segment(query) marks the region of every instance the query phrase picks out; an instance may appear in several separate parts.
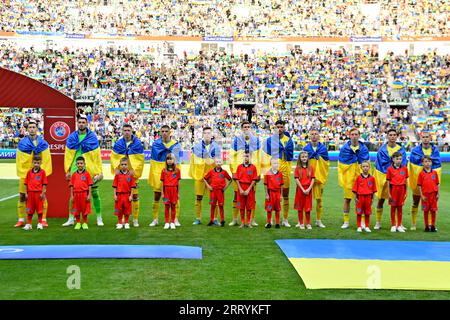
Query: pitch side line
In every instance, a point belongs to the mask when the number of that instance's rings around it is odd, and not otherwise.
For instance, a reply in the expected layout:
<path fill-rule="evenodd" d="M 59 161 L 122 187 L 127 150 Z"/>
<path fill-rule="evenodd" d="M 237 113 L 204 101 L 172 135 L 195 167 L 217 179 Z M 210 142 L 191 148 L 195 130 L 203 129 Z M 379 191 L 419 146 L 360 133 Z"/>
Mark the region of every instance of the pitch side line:
<path fill-rule="evenodd" d="M 19 193 L 16 194 L 5 198 L 0 199 L 0 202 L 2 202 L 16 197 L 19 196 Z"/>

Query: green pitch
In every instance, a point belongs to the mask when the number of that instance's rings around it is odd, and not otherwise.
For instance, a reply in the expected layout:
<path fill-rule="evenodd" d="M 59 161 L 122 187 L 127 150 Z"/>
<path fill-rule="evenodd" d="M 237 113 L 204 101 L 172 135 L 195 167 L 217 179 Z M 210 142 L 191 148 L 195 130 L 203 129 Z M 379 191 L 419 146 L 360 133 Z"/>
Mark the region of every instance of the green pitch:
<path fill-rule="evenodd" d="M 257 227 L 253 229 L 242 229 L 227 226 L 232 216 L 231 210 L 232 188 L 227 191 L 225 212 L 227 223 L 225 227 L 205 227 L 209 214 L 208 201 L 204 198 L 202 226 L 193 226 L 194 216 L 193 180 L 181 181 L 181 227 L 176 230 L 163 230 L 162 225 L 150 229 L 152 194 L 147 184 L 142 182 L 140 227 L 129 230 L 115 230 L 116 219 L 113 214 L 112 181 L 104 181 L 101 185 L 105 227 L 100 228 L 95 225 L 95 213 L 89 217 L 89 230 L 81 231 L 60 227 L 66 219 L 49 219 L 49 229 L 41 231 L 34 229 L 29 232 L 13 228 L 16 221 L 16 209 L 17 197 L 0 203 L 0 245 L 65 244 L 169 244 L 199 246 L 203 248 L 203 260 L 137 259 L 128 260 L 110 259 L 84 260 L 44 260 L 0 261 L 0 299 L 338 299 L 450 299 L 450 292 L 387 290 L 307 290 L 297 273 L 273 240 L 289 238 L 413 240 L 426 241 L 450 241 L 450 174 L 443 174 L 437 222 L 439 233 L 423 233 L 423 215 L 418 216 L 419 231 L 408 231 L 403 234 L 389 232 L 389 207 L 385 206 L 383 218 L 383 230 L 359 234 L 355 230 L 355 216 L 352 202 L 351 229 L 341 231 L 342 217 L 342 192 L 337 183 L 337 169 L 331 169 L 324 196 L 324 214 L 322 219 L 327 229 L 300 230 L 296 227 L 264 230 L 265 216 L 263 209 L 263 189 L 261 183 L 258 187 Z M 66 285 L 69 275 L 66 269 L 72 265 L 79 266 L 81 273 L 81 289 L 69 290 Z M 1 180 L 0 199 L 17 194 L 17 181 Z M 404 226 L 410 227 L 410 195 L 404 213 Z M 296 213 L 292 208 L 289 220 L 293 227 L 297 222 Z M 442 172 L 450 172 L 450 164 L 445 164 Z M 293 205 L 294 188 L 291 188 L 291 209 Z M 161 206 L 160 221 L 163 221 L 163 206 Z M 375 213 L 370 223 L 374 227 Z"/>

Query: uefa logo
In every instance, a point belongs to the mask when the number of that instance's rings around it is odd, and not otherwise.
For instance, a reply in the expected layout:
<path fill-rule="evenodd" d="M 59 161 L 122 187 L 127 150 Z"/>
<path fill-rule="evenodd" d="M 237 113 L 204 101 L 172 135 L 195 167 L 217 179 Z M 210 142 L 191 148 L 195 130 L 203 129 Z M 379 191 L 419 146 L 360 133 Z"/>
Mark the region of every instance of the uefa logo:
<path fill-rule="evenodd" d="M 56 141 L 60 142 L 66 140 L 70 133 L 70 127 L 64 122 L 59 121 L 54 123 L 53 123 L 50 128 L 50 134 L 52 138 Z"/>

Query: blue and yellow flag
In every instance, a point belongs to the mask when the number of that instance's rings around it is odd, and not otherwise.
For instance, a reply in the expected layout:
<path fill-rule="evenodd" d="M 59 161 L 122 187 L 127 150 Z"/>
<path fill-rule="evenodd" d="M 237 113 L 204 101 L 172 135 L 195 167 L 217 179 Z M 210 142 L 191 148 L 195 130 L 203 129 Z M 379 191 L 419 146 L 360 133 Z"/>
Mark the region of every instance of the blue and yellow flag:
<path fill-rule="evenodd" d="M 243 156 L 245 152 L 249 152 L 251 156 L 251 163 L 255 165 L 259 175 L 261 172 L 261 165 L 260 156 L 261 144 L 260 139 L 252 135 L 250 135 L 247 141 L 244 136 L 235 136 L 233 141 L 229 152 L 230 164 L 230 170 L 232 174 L 236 173 L 238 166 L 243 163 Z"/>
<path fill-rule="evenodd" d="M 65 172 L 70 172 L 72 164 L 75 159 L 74 158 L 78 150 L 81 149 L 82 155 L 85 159 L 86 165 L 86 170 L 90 173 L 92 177 L 102 173 L 102 164 L 101 155 L 98 138 L 91 130 L 87 129 L 87 133 L 85 138 L 80 142 L 79 139 L 79 134 L 78 130 L 71 133 L 68 138 L 65 150 L 64 165 Z"/>
<path fill-rule="evenodd" d="M 369 151 L 367 147 L 363 143 L 359 142 L 359 147 L 355 153 L 351 147 L 350 148 L 351 142 L 349 141 L 343 145 L 343 146 L 340 150 L 338 164 L 338 182 L 340 186 L 346 189 L 352 189 L 354 182 L 357 177 L 361 172 L 360 164 L 364 161 L 369 160 Z"/>
<path fill-rule="evenodd" d="M 290 168 L 290 163 L 293 159 L 294 151 L 294 144 L 288 132 L 284 132 L 284 136 L 280 140 L 278 133 L 271 136 L 263 143 L 262 149 L 263 151 L 261 159 L 263 169 L 267 171 L 270 167 L 270 158 L 272 157 L 280 160 L 286 163 L 280 163 L 280 170 L 283 171 L 282 167 L 283 165 Z M 285 143 L 282 143 L 282 139 Z"/>
<path fill-rule="evenodd" d="M 325 184 L 327 181 L 329 170 L 329 158 L 328 151 L 325 145 L 319 142 L 316 148 L 314 150 L 312 143 L 308 143 L 303 150 L 308 152 L 308 156 L 310 160 L 310 163 L 314 170 L 315 179 L 321 184 Z"/>
<path fill-rule="evenodd" d="M 161 188 L 161 182 L 160 180 L 161 176 L 161 172 L 165 167 L 165 162 L 166 158 L 169 153 L 173 153 L 177 160 L 176 162 L 178 167 L 180 168 L 179 163 L 181 156 L 181 147 L 179 143 L 175 140 L 171 140 L 166 144 L 163 143 L 161 138 L 154 142 L 151 148 L 150 170 L 149 173 L 148 182 L 151 187 L 157 190 Z"/>
<path fill-rule="evenodd" d="M 119 168 L 120 160 L 124 157 L 128 157 L 130 165 L 130 169 L 134 170 L 134 175 L 136 179 L 139 179 L 142 175 L 145 159 L 143 146 L 141 142 L 137 137 L 133 135 L 131 141 L 128 143 L 123 137 L 116 142 L 113 147 L 111 154 L 111 172 L 114 174 L 115 169 Z"/>
<path fill-rule="evenodd" d="M 45 171 L 47 176 L 51 175 L 52 171 L 52 163 L 50 151 L 48 143 L 40 136 L 36 136 L 35 142 L 29 137 L 31 136 L 27 136 L 19 141 L 16 158 L 16 164 L 17 176 L 20 178 L 25 178 L 29 170 L 33 167 L 32 160 L 34 155 L 40 155 L 42 159 L 42 163 L 41 168 Z"/>
<path fill-rule="evenodd" d="M 422 148 L 422 144 L 417 145 L 411 152 L 409 161 L 408 165 L 409 177 L 409 185 L 412 190 L 417 190 L 417 183 L 418 177 L 420 173 L 423 169 L 422 162 L 423 156 L 425 155 Z M 436 170 L 440 182 L 441 180 L 441 174 L 442 168 L 440 154 L 438 149 L 435 145 L 431 144 L 431 153 L 430 155 L 432 159 L 432 169 Z"/>
<path fill-rule="evenodd" d="M 333 288 L 346 289 L 392 289 L 415 290 L 450 290 L 450 242 L 422 241 L 396 241 L 362 240 L 290 239 L 276 240 L 276 242 L 292 264 L 308 289 L 329 289 Z"/>
<path fill-rule="evenodd" d="M 214 167 L 214 159 L 222 157 L 222 151 L 220 146 L 214 141 L 213 141 L 207 146 L 203 140 L 192 147 L 192 152 L 190 160 L 189 175 L 192 179 L 197 180 L 202 180 L 206 173 Z"/>
<path fill-rule="evenodd" d="M 376 182 L 377 190 L 377 196 L 380 200 L 382 197 L 383 188 L 386 182 L 386 175 L 388 167 L 392 164 L 391 155 L 389 151 L 387 142 L 378 150 L 375 164 L 374 177 Z M 395 152 L 399 151 L 402 155 L 402 165 L 407 165 L 407 158 L 406 151 L 403 146 L 399 143 L 397 143 L 397 147 L 393 149 Z"/>

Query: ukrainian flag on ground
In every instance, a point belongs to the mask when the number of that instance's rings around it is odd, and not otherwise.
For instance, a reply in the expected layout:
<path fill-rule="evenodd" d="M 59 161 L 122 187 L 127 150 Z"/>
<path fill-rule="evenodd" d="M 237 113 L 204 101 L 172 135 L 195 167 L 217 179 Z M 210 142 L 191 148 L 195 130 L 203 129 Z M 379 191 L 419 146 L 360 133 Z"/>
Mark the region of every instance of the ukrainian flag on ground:
<path fill-rule="evenodd" d="M 422 147 L 422 144 L 417 145 L 411 152 L 409 161 L 408 165 L 409 177 L 409 183 L 410 187 L 414 192 L 417 188 L 417 183 L 418 177 L 420 173 L 423 169 L 422 163 L 422 159 L 424 155 L 430 155 L 432 159 L 432 169 L 436 170 L 440 182 L 441 180 L 441 167 L 442 167 L 441 163 L 440 154 L 438 149 L 435 145 L 431 144 L 431 150 L 425 154 Z"/>
<path fill-rule="evenodd" d="M 189 175 L 193 180 L 202 181 L 206 173 L 214 167 L 214 160 L 219 157 L 220 159 L 222 156 L 222 151 L 220 147 L 216 142 L 212 141 L 208 147 L 206 145 L 203 140 L 198 143 L 192 148 L 192 152 L 190 160 Z"/>
<path fill-rule="evenodd" d="M 174 140 L 170 140 L 167 144 L 163 143 L 161 138 L 154 142 L 151 148 L 150 170 L 148 180 L 149 185 L 156 191 L 160 192 L 162 185 L 160 180 L 162 171 L 165 167 L 165 162 L 166 158 L 169 153 L 173 153 L 177 160 L 176 162 L 178 166 L 181 158 L 181 147 L 179 143 Z"/>
<path fill-rule="evenodd" d="M 395 148 L 388 148 L 388 144 L 386 143 L 378 150 L 375 165 L 374 178 L 375 178 L 377 189 L 377 195 L 378 199 L 382 198 L 383 187 L 386 182 L 386 175 L 388 167 L 392 164 L 391 158 L 392 154 L 398 151 L 402 154 L 402 165 L 407 165 L 407 157 L 406 152 L 402 145 L 398 143 Z"/>
<path fill-rule="evenodd" d="M 329 158 L 328 151 L 324 144 L 319 142 L 315 150 L 310 142 L 304 147 L 303 151 L 308 152 L 308 156 L 310 160 L 310 163 L 314 170 L 315 179 L 321 184 L 325 184 L 327 180 L 329 171 Z"/>
<path fill-rule="evenodd" d="M 354 182 L 357 177 L 361 172 L 360 164 L 364 161 L 369 160 L 369 151 L 367 147 L 361 142 L 359 142 L 359 149 L 355 153 L 350 146 L 352 142 L 348 141 L 340 150 L 338 164 L 338 182 L 340 186 L 346 189 L 352 189 Z"/>
<path fill-rule="evenodd" d="M 86 164 L 86 170 L 90 173 L 92 177 L 102 173 L 102 164 L 101 155 L 98 138 L 91 130 L 87 129 L 86 137 L 80 142 L 79 135 L 78 131 L 71 133 L 68 138 L 65 150 L 64 165 L 65 172 L 70 172 L 78 150 L 81 150 L 81 155 L 85 158 Z"/>
<path fill-rule="evenodd" d="M 280 171 L 282 171 L 288 167 L 291 171 L 291 163 L 293 159 L 294 151 L 294 145 L 289 133 L 285 132 L 283 137 L 280 139 L 278 133 L 270 137 L 263 143 L 262 150 L 263 150 L 261 159 L 262 163 L 261 166 L 265 171 L 270 169 L 270 158 L 272 157 L 276 158 L 280 160 Z"/>
<path fill-rule="evenodd" d="M 251 155 L 251 163 L 255 165 L 260 175 L 261 171 L 261 154 L 260 152 L 261 148 L 261 144 L 260 139 L 254 136 L 250 136 L 249 140 L 245 140 L 245 137 L 241 136 L 236 136 L 234 139 L 229 152 L 230 166 L 230 171 L 235 174 L 238 166 L 243 163 L 243 155 L 247 150 Z"/>
<path fill-rule="evenodd" d="M 288 239 L 275 241 L 292 264 L 308 289 L 326 289 L 330 288 L 347 289 L 392 289 L 415 290 L 450 290 L 450 242 L 401 241 L 353 240 Z"/>
<path fill-rule="evenodd" d="M 34 155 L 40 155 L 42 159 L 42 163 L 41 168 L 45 171 L 47 176 L 52 175 L 52 163 L 50 151 L 48 143 L 40 136 L 36 136 L 35 142 L 29 137 L 31 136 L 27 136 L 19 141 L 18 148 L 16 158 L 16 168 L 18 177 L 24 179 L 26 176 L 28 171 L 33 167 L 32 160 Z"/>
<path fill-rule="evenodd" d="M 113 147 L 111 154 L 111 171 L 113 175 L 115 170 L 115 169 L 119 168 L 120 161 L 123 157 L 127 157 L 129 160 L 130 166 L 134 171 L 134 175 L 136 179 L 139 179 L 142 175 L 145 160 L 144 155 L 144 151 L 143 146 L 141 142 L 137 137 L 133 135 L 131 140 L 132 141 L 128 143 L 123 137 L 116 142 Z"/>

